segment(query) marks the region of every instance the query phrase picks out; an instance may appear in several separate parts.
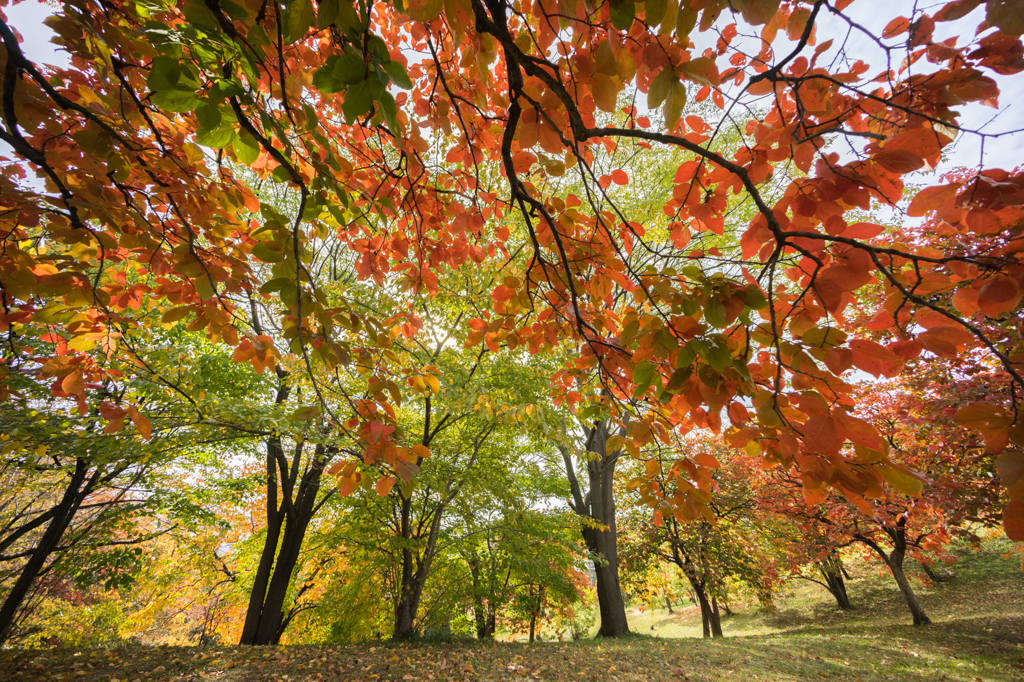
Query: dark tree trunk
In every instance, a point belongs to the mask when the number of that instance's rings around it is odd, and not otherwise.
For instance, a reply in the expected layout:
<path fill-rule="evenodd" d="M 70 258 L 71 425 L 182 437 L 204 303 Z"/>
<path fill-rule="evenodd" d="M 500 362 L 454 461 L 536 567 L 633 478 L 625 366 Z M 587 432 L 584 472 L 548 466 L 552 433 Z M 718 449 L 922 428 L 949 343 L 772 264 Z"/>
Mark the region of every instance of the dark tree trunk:
<path fill-rule="evenodd" d="M 484 587 L 481 575 L 481 563 L 478 557 L 474 556 L 468 560 L 473 587 L 473 605 L 475 626 L 478 639 L 483 640 L 493 640 L 496 629 L 496 618 L 494 598 L 494 590 L 489 590 L 486 603 L 484 597 Z"/>
<path fill-rule="evenodd" d="M 414 553 L 409 543 L 413 538 L 412 500 L 399 494 L 401 499 L 401 523 L 402 535 L 406 541 L 402 550 L 402 569 L 400 578 L 399 595 L 395 608 L 395 624 L 393 639 L 407 639 L 415 637 L 418 608 L 436 549 L 437 540 L 441 527 L 441 522 L 447 503 L 454 495 L 447 497 L 435 508 L 422 554 Z"/>
<path fill-rule="evenodd" d="M 531 614 L 530 626 L 529 633 L 529 643 L 534 643 L 535 639 L 536 626 L 537 614 L 535 609 Z"/>
<path fill-rule="evenodd" d="M 711 601 L 712 605 L 712 609 L 711 628 L 713 637 L 719 638 L 724 637 L 721 626 L 721 618 L 717 601 L 717 599 L 713 597 Z"/>
<path fill-rule="evenodd" d="M 322 473 L 329 459 L 328 450 L 322 445 L 317 445 L 310 463 L 295 489 L 305 444 L 297 444 L 290 466 L 286 461 L 280 439 L 274 438 L 267 441 L 267 515 L 268 529 L 240 640 L 240 645 L 270 645 L 278 642 L 288 622 L 284 616 L 284 606 L 309 524 L 318 507 L 317 501 Z M 278 507 L 278 474 L 281 481 L 281 501 Z"/>
<path fill-rule="evenodd" d="M 879 545 L 869 538 L 862 536 L 856 538 L 876 551 L 888 567 L 904 597 L 913 619 L 913 624 L 916 626 L 932 624 L 930 620 L 917 598 L 904 572 L 903 566 L 908 544 L 906 536 L 905 517 L 900 517 L 895 526 L 885 529 L 893 543 L 893 550 L 887 554 Z"/>
<path fill-rule="evenodd" d="M 589 490 L 585 496 L 581 492 L 570 454 L 563 449 L 562 454 L 574 501 L 573 508 L 578 515 L 589 517 L 605 528 L 599 529 L 588 526 L 582 528 L 583 539 L 594 560 L 596 584 L 601 622 L 598 637 L 616 637 L 627 634 L 629 630 L 618 572 L 617 534 L 613 488 L 614 470 L 620 451 L 607 452 L 607 442 L 611 435 L 607 421 L 598 421 L 587 433 L 586 451 L 597 456 L 587 462 Z"/>
<path fill-rule="evenodd" d="M 830 557 L 818 563 L 819 570 L 825 582 L 826 587 L 830 593 L 835 599 L 839 608 L 845 610 L 849 610 L 852 606 L 847 591 L 843 575 L 842 564 L 837 558 Z"/>
<path fill-rule="evenodd" d="M 913 622 L 915 626 L 932 624 L 930 620 L 917 598 L 911 586 L 904 573 L 902 565 L 902 556 L 899 561 L 890 560 L 889 564 L 889 568 L 905 600 L 913 618 Z"/>
<path fill-rule="evenodd" d="M 284 515 L 278 507 L 277 476 L 277 454 L 281 450 L 280 439 L 274 437 L 266 442 L 266 517 L 267 527 L 265 540 L 250 596 L 239 644 L 255 644 L 256 636 L 280 538 L 280 533 Z M 279 403 L 281 399 L 281 390 L 279 390 Z"/>
<path fill-rule="evenodd" d="M 665 601 L 668 613 L 673 614 L 674 612 L 672 608 L 672 604 L 671 599 L 667 596 L 665 596 Z"/>
<path fill-rule="evenodd" d="M 89 465 L 84 459 L 78 458 L 76 462 L 76 467 L 70 478 L 60 501 L 53 510 L 53 514 L 47 527 L 0 608 L 0 643 L 6 641 L 11 634 L 19 609 L 49 558 L 57 548 L 68 527 L 84 500 L 94 488 L 101 475 L 99 468 L 87 479 Z"/>
<path fill-rule="evenodd" d="M 717 607 L 717 602 L 708 599 L 704 584 L 693 572 L 693 568 L 680 564 L 691 584 L 701 610 L 703 633 L 704 638 L 723 637 L 720 618 Z"/>

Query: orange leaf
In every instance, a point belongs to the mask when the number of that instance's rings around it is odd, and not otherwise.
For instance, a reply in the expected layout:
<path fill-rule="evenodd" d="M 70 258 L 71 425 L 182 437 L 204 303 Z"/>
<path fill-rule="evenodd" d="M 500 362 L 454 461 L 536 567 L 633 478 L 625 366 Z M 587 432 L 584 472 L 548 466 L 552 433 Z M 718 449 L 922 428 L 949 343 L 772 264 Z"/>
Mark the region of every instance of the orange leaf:
<path fill-rule="evenodd" d="M 430 451 L 428 447 L 421 444 L 417 444 L 410 448 L 411 452 L 416 455 L 417 458 L 428 459 L 431 455 Z"/>
<path fill-rule="evenodd" d="M 151 426 L 149 421 L 146 417 L 139 413 L 135 405 L 128 408 L 127 412 L 133 424 L 143 437 L 148 441 L 151 437 Z"/>
<path fill-rule="evenodd" d="M 375 488 L 378 495 L 382 497 L 386 497 L 392 489 L 395 483 L 395 478 L 390 476 L 378 479 Z"/>
<path fill-rule="evenodd" d="M 985 403 L 976 403 L 962 408 L 957 411 L 954 418 L 957 423 L 967 428 L 978 431 L 1004 429 L 1012 424 L 1013 418 L 1000 407 Z"/>
<path fill-rule="evenodd" d="M 62 390 L 69 395 L 76 395 L 81 394 L 84 390 L 84 380 L 82 372 L 79 370 L 64 377 L 61 386 Z"/>
<path fill-rule="evenodd" d="M 883 38 L 891 38 L 899 35 L 907 31 L 910 26 L 910 22 L 908 18 L 901 16 L 890 21 L 883 30 L 882 35 Z"/>
<path fill-rule="evenodd" d="M 1005 532 L 1010 539 L 1019 542 L 1024 540 L 1024 500 L 1017 499 L 1009 502 L 1003 510 L 1003 519 Z"/>
<path fill-rule="evenodd" d="M 713 456 L 707 453 L 699 453 L 692 458 L 695 464 L 707 468 L 718 468 L 721 466 L 719 461 Z"/>
<path fill-rule="evenodd" d="M 1003 275 L 999 275 L 988 280 L 980 289 L 978 301 L 979 307 L 987 316 L 995 318 L 1001 317 L 1005 313 L 1014 310 L 1021 300 L 1021 291 L 1013 280 Z"/>

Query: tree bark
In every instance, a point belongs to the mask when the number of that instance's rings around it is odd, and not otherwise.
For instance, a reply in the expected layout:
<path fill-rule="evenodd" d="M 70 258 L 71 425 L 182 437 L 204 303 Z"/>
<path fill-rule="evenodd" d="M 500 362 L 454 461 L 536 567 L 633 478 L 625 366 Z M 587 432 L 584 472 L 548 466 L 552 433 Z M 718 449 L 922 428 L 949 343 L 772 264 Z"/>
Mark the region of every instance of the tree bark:
<path fill-rule="evenodd" d="M 905 600 L 913 618 L 914 626 L 927 625 L 932 622 L 925 612 L 905 575 L 902 565 L 902 556 L 899 561 L 890 560 L 889 564 L 889 568 Z"/>
<path fill-rule="evenodd" d="M 894 527 L 886 527 L 886 531 L 893 543 L 893 550 L 887 554 L 876 542 L 865 536 L 856 536 L 857 540 L 869 546 L 878 553 L 892 574 L 904 598 L 911 613 L 914 626 L 927 625 L 932 622 L 925 612 L 904 573 L 903 566 L 908 545 L 906 537 L 905 518 L 901 517 Z"/>
<path fill-rule="evenodd" d="M 296 487 L 304 446 L 303 442 L 297 445 L 291 463 L 287 468 L 280 440 L 271 438 L 267 444 L 268 483 L 267 517 L 268 529 L 240 640 L 240 645 L 268 645 L 278 643 L 288 622 L 284 620 L 284 606 L 309 524 L 318 507 L 317 501 L 322 473 L 330 456 L 324 445 L 317 445 L 310 463 Z M 281 478 L 281 504 L 277 502 L 278 474 Z"/>
<path fill-rule="evenodd" d="M 672 604 L 671 599 L 667 596 L 664 597 L 668 613 L 673 614 L 674 612 L 672 608 Z"/>
<path fill-rule="evenodd" d="M 590 518 L 605 528 L 599 529 L 586 524 L 582 529 L 582 535 L 588 549 L 593 557 L 601 623 L 598 633 L 598 637 L 618 637 L 629 633 L 618 569 L 617 534 L 613 488 L 614 470 L 620 451 L 607 452 L 607 441 L 612 435 L 607 420 L 595 422 L 594 427 L 587 430 L 586 451 L 597 455 L 587 462 L 589 489 L 586 495 L 582 495 L 570 455 L 566 450 L 561 451 L 574 500 L 573 509 L 577 515 Z"/>
<path fill-rule="evenodd" d="M 818 567 L 828 590 L 835 599 L 839 608 L 843 610 L 850 610 L 852 606 L 847 591 L 843 575 L 842 565 L 838 558 L 830 557 L 819 562 Z"/>

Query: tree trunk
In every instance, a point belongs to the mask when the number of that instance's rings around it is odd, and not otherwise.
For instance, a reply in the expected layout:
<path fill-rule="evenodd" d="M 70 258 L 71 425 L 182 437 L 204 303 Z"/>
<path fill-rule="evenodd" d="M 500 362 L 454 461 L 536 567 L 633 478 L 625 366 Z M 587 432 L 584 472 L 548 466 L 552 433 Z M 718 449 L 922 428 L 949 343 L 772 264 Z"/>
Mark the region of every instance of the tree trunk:
<path fill-rule="evenodd" d="M 416 636 L 415 624 L 418 608 L 436 549 L 436 543 L 441 527 L 441 522 L 447 502 L 441 502 L 435 509 L 427 535 L 426 544 L 421 554 L 414 553 L 408 542 L 413 539 L 412 500 L 399 494 L 402 503 L 401 518 L 402 537 L 406 540 L 402 550 L 402 566 L 400 590 L 395 610 L 395 624 L 393 639 L 408 639 Z"/>
<path fill-rule="evenodd" d="M 846 588 L 841 567 L 841 563 L 838 564 L 830 558 L 819 562 L 818 567 L 828 590 L 835 599 L 839 608 L 843 610 L 849 610 L 852 606 Z"/>
<path fill-rule="evenodd" d="M 891 559 L 888 563 L 889 568 L 900 590 L 904 597 L 913 618 L 913 622 L 915 626 L 932 624 L 930 619 L 919 602 L 908 581 L 903 570 L 902 563 L 902 556 L 898 562 Z"/>
<path fill-rule="evenodd" d="M 905 600 L 913 618 L 913 622 L 915 626 L 931 624 L 931 620 L 925 612 L 912 589 L 903 569 L 903 565 L 907 547 L 905 523 L 905 517 L 899 519 L 894 527 L 886 527 L 886 531 L 893 543 L 893 550 L 888 554 L 875 542 L 866 536 L 857 536 L 856 539 L 872 548 L 882 559 L 890 570 Z"/>
<path fill-rule="evenodd" d="M 535 640 L 536 624 L 537 614 L 535 608 L 531 613 L 530 627 L 529 632 L 529 643 L 533 644 Z"/>
<path fill-rule="evenodd" d="M 100 475 L 98 468 L 87 482 L 88 463 L 79 457 L 76 461 L 76 467 L 55 510 L 51 520 L 0 608 L 0 643 L 6 641 L 11 635 L 18 611 L 47 560 L 55 550 L 82 502 L 92 490 Z"/>
<path fill-rule="evenodd" d="M 266 443 L 266 511 L 267 533 L 250 595 L 239 645 L 256 644 L 256 636 L 269 582 L 278 548 L 280 533 L 284 515 L 278 507 L 277 478 L 277 454 L 281 447 L 279 438 L 270 438 Z"/>
<path fill-rule="evenodd" d="M 619 637 L 629 632 L 618 571 L 617 534 L 613 488 L 614 469 L 620 452 L 607 452 L 607 442 L 611 435 L 607 421 L 598 421 L 592 429 L 587 430 L 587 451 L 597 456 L 587 462 L 589 489 L 585 497 L 581 493 L 570 456 L 564 449 L 562 453 L 575 503 L 572 507 L 578 515 L 590 517 L 606 528 L 601 529 L 585 526 L 582 533 L 586 546 L 594 558 L 594 564 L 601 622 L 597 637 Z"/>
<path fill-rule="evenodd" d="M 712 608 L 712 603 L 708 598 L 703 584 L 695 575 L 691 575 L 691 571 L 684 568 L 684 572 L 691 584 L 701 610 L 703 633 L 703 638 L 722 637 L 721 626 L 717 611 L 717 607 Z"/>
<path fill-rule="evenodd" d="M 268 496 L 267 509 L 268 529 L 254 587 L 251 593 L 240 645 L 269 645 L 278 643 L 287 624 L 284 618 L 284 606 L 309 524 L 316 510 L 321 476 L 329 457 L 326 448 L 320 444 L 316 446 L 311 463 L 302 477 L 292 500 L 294 484 L 298 473 L 304 447 L 301 443 L 297 446 L 290 468 L 285 469 L 280 440 L 270 440 L 268 444 Z M 277 502 L 277 482 L 278 468 L 282 479 L 282 500 L 279 508 Z"/>
<path fill-rule="evenodd" d="M 712 606 L 711 619 L 710 623 L 713 637 L 718 638 L 724 637 L 721 626 L 721 618 L 717 601 L 717 599 L 713 597 L 711 601 Z"/>
<path fill-rule="evenodd" d="M 673 614 L 674 612 L 672 608 L 672 604 L 671 599 L 667 596 L 664 597 L 668 613 Z"/>

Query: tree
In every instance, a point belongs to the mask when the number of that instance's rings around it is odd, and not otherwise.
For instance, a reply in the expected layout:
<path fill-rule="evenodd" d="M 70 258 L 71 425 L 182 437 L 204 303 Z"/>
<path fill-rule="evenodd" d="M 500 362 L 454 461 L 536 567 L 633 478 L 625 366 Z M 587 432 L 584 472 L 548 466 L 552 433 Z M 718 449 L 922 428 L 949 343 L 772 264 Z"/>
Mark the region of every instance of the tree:
<path fill-rule="evenodd" d="M 600 419 L 584 429 L 584 448 L 580 458 L 586 463 L 587 487 L 582 489 L 576 474 L 572 455 L 566 447 L 560 446 L 571 494 L 570 508 L 580 517 L 582 536 L 593 561 L 600 615 L 599 637 L 617 637 L 629 632 L 619 575 L 618 548 L 618 537 L 614 491 L 614 476 L 617 461 L 622 454 L 622 447 L 615 444 L 622 442 L 622 435 L 612 433 L 612 425 L 608 419 Z"/>
<path fill-rule="evenodd" d="M 777 532 L 773 519 L 757 506 L 749 479 L 749 463 L 736 456 L 713 434 L 694 432 L 677 444 L 678 452 L 651 450 L 642 469 L 637 465 L 626 487 L 642 505 L 656 505 L 653 518 L 635 512 L 630 516 L 625 544 L 633 577 L 649 573 L 652 562 L 674 564 L 688 581 L 700 606 L 705 637 L 723 637 L 719 601 L 729 603 L 738 585 L 744 585 L 764 604 L 770 605 L 777 571 L 772 541 Z M 704 508 L 662 505 L 655 492 L 678 496 L 693 490 L 707 498 Z M 700 509 L 711 510 L 702 515 Z"/>
<path fill-rule="evenodd" d="M 203 4 L 65 3 L 49 24 L 72 59 L 70 68 L 39 67 L 24 56 L 15 30 L 0 18 L 4 78 L 0 138 L 13 151 L 0 176 L 0 290 L 4 397 L 25 378 L 50 383 L 52 398 L 73 400 L 83 416 L 106 401 L 105 387 L 121 381 L 114 348 L 131 355 L 135 339 L 155 324 L 179 324 L 235 349 L 234 359 L 300 372 L 320 413 L 318 426 L 366 458 L 382 457 L 381 481 L 401 465 L 394 404 L 420 390 L 414 383 L 386 391 L 383 380 L 354 414 L 335 412 L 347 369 L 365 350 L 380 370 L 394 329 L 415 322 L 401 305 L 367 314 L 356 295 L 311 263 L 322 250 L 351 267 L 356 279 L 383 287 L 391 273 L 405 292 L 437 293 L 439 274 L 467 262 L 510 271 L 490 281 L 491 303 L 471 320 L 475 344 L 541 352 L 571 341 L 583 350 L 552 376 L 559 406 L 579 413 L 595 398 L 629 456 L 695 427 L 708 427 L 765 464 L 799 468 L 806 491 L 826 485 L 853 496 L 893 474 L 877 427 L 858 414 L 851 372 L 896 377 L 924 352 L 955 359 L 979 352 L 1006 377 L 1011 400 L 966 406 L 960 421 L 984 436 L 1011 494 L 1002 517 L 1009 536 L 1024 539 L 1021 463 L 1018 419 L 1024 267 L 1020 262 L 1024 175 L 983 165 L 906 197 L 906 174 L 935 168 L 958 135 L 991 136 L 958 120 L 965 103 L 999 104 L 994 74 L 1014 77 L 1024 69 L 1021 21 L 1011 2 L 987 0 L 985 23 L 960 30 L 966 42 L 939 40 L 940 25 L 962 20 L 982 0 L 959 0 L 894 18 L 874 36 L 884 68 L 851 58 L 845 42 L 817 40 L 824 11 L 860 32 L 849 2 L 750 0 L 596 4 L 459 0 L 358 4 L 337 0 L 270 3 L 209 1 Z M 633 179 L 609 153 L 624 146 L 643 156 L 657 145 L 680 152 L 663 224 L 643 224 L 611 187 L 628 187 Z M 735 250 L 686 249 L 691 233 L 723 233 L 727 213 L 740 202 L 755 211 Z M 240 313 L 255 292 L 276 300 L 277 338 L 261 338 Z M 888 229 L 863 215 L 879 207 L 940 226 L 946 239 L 928 242 L 901 223 Z M 289 191 L 294 209 L 284 214 L 241 181 L 247 172 Z M 708 505 L 699 493 L 667 498 L 653 496 L 686 509 Z M 688 97 L 715 106 L 714 112 L 682 115 Z M 647 268 L 632 267 L 637 251 L 660 256 Z M 613 304 L 616 285 L 633 297 L 628 307 Z M 103 427 L 120 428 L 124 416 L 114 411 Z M 572 172 L 574 189 L 550 180 Z M 898 69 L 888 67 L 895 52 L 908 55 Z M 853 445 L 877 454 L 849 459 Z M 719 144 L 727 129 L 742 145 Z"/>

